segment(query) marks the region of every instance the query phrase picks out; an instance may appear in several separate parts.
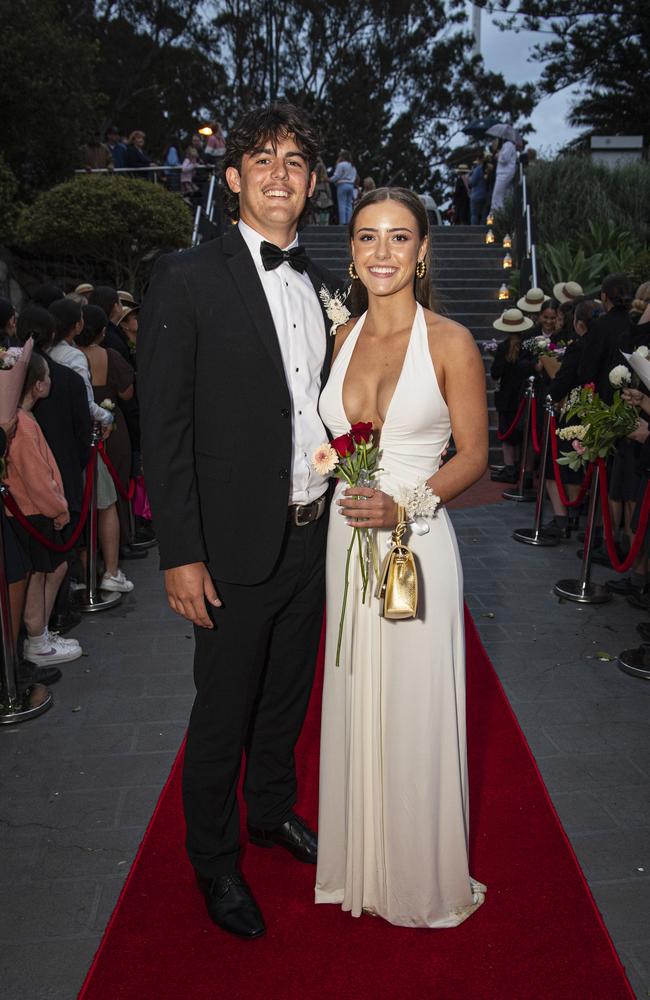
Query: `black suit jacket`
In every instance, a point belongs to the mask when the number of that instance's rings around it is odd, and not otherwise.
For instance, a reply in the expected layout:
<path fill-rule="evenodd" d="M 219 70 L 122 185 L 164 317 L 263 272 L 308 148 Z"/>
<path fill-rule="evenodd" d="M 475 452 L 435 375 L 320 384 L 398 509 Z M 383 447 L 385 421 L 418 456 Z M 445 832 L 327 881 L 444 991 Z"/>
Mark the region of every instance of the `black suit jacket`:
<path fill-rule="evenodd" d="M 191 249 L 161 257 L 155 267 L 140 316 L 138 339 L 138 378 L 144 471 L 159 545 L 162 569 L 204 560 L 215 579 L 253 585 L 270 576 L 279 555 L 286 524 L 292 457 L 292 405 L 274 323 L 253 259 L 237 226 L 224 236 Z M 321 384 L 326 381 L 334 342 L 323 312 L 323 366 Z M 331 288 L 331 277 L 310 261 L 308 273 L 317 293 L 323 284 Z"/>
<path fill-rule="evenodd" d="M 90 458 L 92 434 L 92 423 L 84 381 L 78 373 L 45 355 L 50 370 L 51 386 L 49 395 L 36 403 L 33 412 L 59 467 L 65 496 L 71 511 L 79 512 L 82 506 L 83 486 L 83 472 Z"/>
<path fill-rule="evenodd" d="M 592 321 L 584 336 L 578 372 L 580 384 L 594 382 L 599 396 L 608 404 L 612 401 L 614 390 L 609 381 L 609 373 L 613 367 L 625 363 L 620 353 L 620 347 L 625 344 L 630 328 L 629 315 L 625 309 L 616 307 Z"/>

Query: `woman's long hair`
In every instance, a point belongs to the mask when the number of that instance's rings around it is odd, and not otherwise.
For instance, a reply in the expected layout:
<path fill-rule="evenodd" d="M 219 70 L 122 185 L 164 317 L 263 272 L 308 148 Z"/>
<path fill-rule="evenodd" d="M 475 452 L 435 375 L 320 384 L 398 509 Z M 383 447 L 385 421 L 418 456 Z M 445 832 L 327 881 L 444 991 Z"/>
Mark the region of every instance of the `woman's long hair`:
<path fill-rule="evenodd" d="M 420 240 L 429 236 L 429 222 L 426 210 L 420 198 L 408 189 L 399 187 L 392 188 L 382 187 L 368 192 L 362 197 L 355 207 L 349 223 L 349 235 L 350 247 L 352 246 L 357 218 L 360 211 L 371 205 L 390 200 L 398 202 L 409 210 L 416 221 Z M 434 309 L 434 304 L 431 283 L 431 250 L 429 245 L 424 259 L 427 265 L 425 276 L 421 278 L 414 277 L 414 294 L 417 302 L 427 309 Z M 367 290 L 360 280 L 353 280 L 350 298 L 353 315 L 358 316 L 368 308 Z"/>

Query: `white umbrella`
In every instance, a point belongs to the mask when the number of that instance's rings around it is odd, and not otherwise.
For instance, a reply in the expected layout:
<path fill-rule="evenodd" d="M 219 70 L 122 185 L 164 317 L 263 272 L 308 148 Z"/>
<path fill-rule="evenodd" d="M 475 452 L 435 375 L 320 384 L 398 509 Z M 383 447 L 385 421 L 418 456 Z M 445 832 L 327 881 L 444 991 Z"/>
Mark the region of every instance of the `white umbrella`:
<path fill-rule="evenodd" d="M 515 143 L 519 140 L 519 135 L 515 129 L 511 125 L 500 123 L 501 124 L 496 124 L 487 129 L 486 134 L 493 137 L 511 141 L 511 142 Z"/>

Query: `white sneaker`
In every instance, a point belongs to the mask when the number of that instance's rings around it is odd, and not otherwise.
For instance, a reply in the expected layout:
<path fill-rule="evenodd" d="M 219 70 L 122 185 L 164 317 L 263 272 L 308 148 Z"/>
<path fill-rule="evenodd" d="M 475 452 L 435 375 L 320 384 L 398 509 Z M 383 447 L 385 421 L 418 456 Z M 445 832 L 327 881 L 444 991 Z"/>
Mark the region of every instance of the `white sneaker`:
<path fill-rule="evenodd" d="M 115 575 L 104 573 L 100 583 L 100 590 L 113 591 L 124 593 L 131 592 L 134 588 L 134 584 L 126 578 L 122 570 L 119 568 Z"/>
<path fill-rule="evenodd" d="M 81 649 L 80 643 L 75 639 L 64 639 L 58 632 L 47 629 L 46 633 L 48 641 L 59 648 L 68 650 Z"/>
<path fill-rule="evenodd" d="M 35 642 L 28 638 L 24 641 L 23 652 L 23 658 L 27 661 L 36 665 L 54 664 L 74 661 L 82 656 L 82 651 L 80 647 L 72 648 L 64 648 L 57 642 L 52 640 L 48 637 L 47 643 Z"/>

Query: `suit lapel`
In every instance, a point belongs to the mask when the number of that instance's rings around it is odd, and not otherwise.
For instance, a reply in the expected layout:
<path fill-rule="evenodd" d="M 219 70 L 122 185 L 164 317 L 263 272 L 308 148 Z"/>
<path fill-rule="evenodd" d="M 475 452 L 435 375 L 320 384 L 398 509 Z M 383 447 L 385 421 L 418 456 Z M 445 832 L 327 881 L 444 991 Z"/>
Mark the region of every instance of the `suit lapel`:
<path fill-rule="evenodd" d="M 285 386 L 287 385 L 281 351 L 274 323 L 265 293 L 254 262 L 246 244 L 237 226 L 233 226 L 223 238 L 223 247 L 229 269 L 241 295 L 243 301 L 253 321 L 255 328 L 270 356 Z"/>

